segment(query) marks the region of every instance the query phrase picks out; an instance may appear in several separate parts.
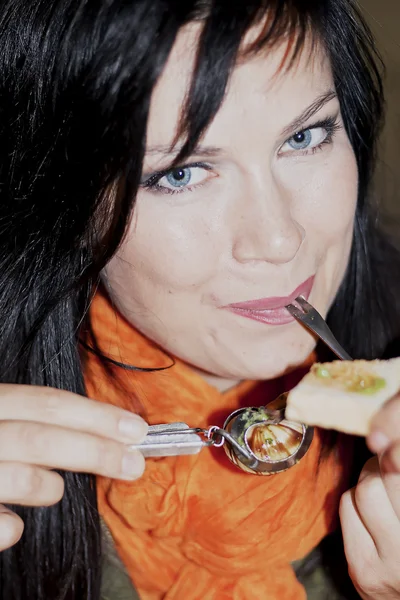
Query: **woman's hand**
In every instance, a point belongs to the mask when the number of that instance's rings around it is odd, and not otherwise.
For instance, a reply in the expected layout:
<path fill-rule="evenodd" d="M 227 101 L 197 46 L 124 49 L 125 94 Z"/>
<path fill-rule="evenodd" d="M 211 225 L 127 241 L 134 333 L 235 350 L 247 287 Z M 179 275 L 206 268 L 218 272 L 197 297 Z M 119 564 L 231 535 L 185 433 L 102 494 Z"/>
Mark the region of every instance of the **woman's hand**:
<path fill-rule="evenodd" d="M 50 469 L 57 469 L 91 473 L 122 479 L 134 479 L 140 477 L 144 469 L 144 460 L 140 452 L 128 448 L 128 444 L 140 443 L 146 435 L 147 425 L 140 417 L 132 413 L 67 392 L 44 387 L 1 384 L 0 389 L 0 502 L 34 506 L 47 506 L 58 502 L 63 495 L 64 487 L 62 476 Z M 14 545 L 22 535 L 23 521 L 15 514 L 0 504 L 0 551 Z"/>
<path fill-rule="evenodd" d="M 385 404 L 375 417 L 371 425 L 371 432 L 367 439 L 368 445 L 372 452 L 382 454 L 381 465 L 387 470 L 400 473 L 400 395 L 397 395 Z"/>
<path fill-rule="evenodd" d="M 357 486 L 344 494 L 341 501 L 340 512 L 346 556 L 349 566 L 349 573 L 358 592 L 363 600 L 400 600 L 400 474 L 386 471 L 379 463 L 378 457 L 374 457 L 367 462 L 360 476 Z"/>

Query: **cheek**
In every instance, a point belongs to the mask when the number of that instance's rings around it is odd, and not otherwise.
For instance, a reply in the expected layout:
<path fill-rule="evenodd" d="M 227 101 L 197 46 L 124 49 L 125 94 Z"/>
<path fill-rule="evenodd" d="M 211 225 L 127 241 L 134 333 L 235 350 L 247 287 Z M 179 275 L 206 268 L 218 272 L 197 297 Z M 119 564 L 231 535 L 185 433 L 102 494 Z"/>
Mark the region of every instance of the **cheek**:
<path fill-rule="evenodd" d="M 309 173 L 307 184 L 299 188 L 298 203 L 296 204 L 297 212 L 294 218 L 298 219 L 305 231 L 308 244 L 308 250 L 313 254 L 318 266 L 316 284 L 312 300 L 321 313 L 325 316 L 336 295 L 345 274 L 349 258 L 353 236 L 354 222 L 358 193 L 358 172 L 355 157 L 350 145 L 346 144 L 328 158 L 325 162 L 321 162 L 316 169 Z"/>
<path fill-rule="evenodd" d="M 344 244 L 351 239 L 358 192 L 358 176 L 357 167 L 354 155 L 349 145 L 344 145 L 333 152 L 318 167 L 303 173 L 297 180 L 298 184 L 297 192 L 292 192 L 295 199 L 293 210 L 293 216 L 304 228 L 308 238 L 316 242 L 322 250 L 332 246 Z"/>
<path fill-rule="evenodd" d="M 126 274 L 132 273 L 137 287 L 142 282 L 166 288 L 172 292 L 176 291 L 197 289 L 213 278 L 218 268 L 219 257 L 221 253 L 220 220 L 216 214 L 211 225 L 205 218 L 201 206 L 195 210 L 184 208 L 176 211 L 167 203 L 155 199 L 151 207 L 147 197 L 145 202 L 139 196 L 135 212 L 135 220 L 122 247 L 118 253 L 120 268 L 126 269 Z"/>

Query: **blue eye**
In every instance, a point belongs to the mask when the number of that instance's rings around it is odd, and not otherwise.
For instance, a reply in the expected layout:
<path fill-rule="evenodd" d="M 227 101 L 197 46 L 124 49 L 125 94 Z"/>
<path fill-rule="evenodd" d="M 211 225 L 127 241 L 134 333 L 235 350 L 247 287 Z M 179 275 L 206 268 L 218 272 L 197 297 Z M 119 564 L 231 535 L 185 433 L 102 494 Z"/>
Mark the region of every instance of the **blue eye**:
<path fill-rule="evenodd" d="M 178 168 L 169 172 L 165 177 L 169 184 L 173 187 L 177 188 L 187 186 L 190 182 L 192 177 L 190 168 Z"/>
<path fill-rule="evenodd" d="M 192 190 L 205 183 L 216 175 L 211 172 L 210 166 L 202 163 L 196 163 L 191 165 L 173 168 L 173 169 L 159 173 L 155 173 L 142 182 L 142 186 L 149 190 L 157 192 L 174 193 L 184 192 L 188 190 Z"/>
<path fill-rule="evenodd" d="M 280 155 L 291 154 L 298 152 L 306 154 L 307 153 L 312 153 L 316 150 L 322 147 L 323 144 L 332 142 L 334 133 L 341 127 L 335 122 L 331 123 L 328 119 L 320 124 L 298 132 L 293 135 L 284 143 L 279 152 Z"/>
<path fill-rule="evenodd" d="M 299 150 L 306 149 L 311 144 L 312 140 L 312 133 L 310 129 L 301 131 L 292 136 L 288 141 L 290 147 L 295 150 Z"/>

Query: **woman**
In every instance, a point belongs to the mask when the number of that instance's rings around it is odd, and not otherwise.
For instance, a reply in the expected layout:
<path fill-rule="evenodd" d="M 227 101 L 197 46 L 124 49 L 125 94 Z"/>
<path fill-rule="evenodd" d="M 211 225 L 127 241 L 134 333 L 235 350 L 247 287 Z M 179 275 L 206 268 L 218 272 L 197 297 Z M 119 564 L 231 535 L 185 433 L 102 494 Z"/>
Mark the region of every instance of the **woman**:
<path fill-rule="evenodd" d="M 0 10 L 1 78 L 1 204 L 2 234 L 0 304 L 2 308 L 0 420 L 0 501 L 19 505 L 1 512 L 0 527 L 2 597 L 8 600 L 99 598 L 101 577 L 99 510 L 141 598 L 305 598 L 305 589 L 296 578 L 291 562 L 300 574 L 299 564 L 336 525 L 340 496 L 351 486 L 349 468 L 354 458 L 351 439 L 325 440 L 320 432 L 301 463 L 274 478 L 259 478 L 231 469 L 222 454 L 204 449 L 198 456 L 149 460 L 144 474 L 144 458 L 130 446 L 143 440 L 148 423 L 184 421 L 196 426 L 221 425 L 227 414 L 240 405 L 264 404 L 293 385 L 310 362 L 316 341 L 287 315 L 283 304 L 301 292 L 327 317 L 337 337 L 353 357 L 377 358 L 399 334 L 398 295 L 399 255 L 377 230 L 368 195 L 382 108 L 382 89 L 372 41 L 351 0 L 303 2 L 281 0 L 234 2 L 145 0 L 93 3 L 80 0 L 6 0 Z M 400 514 L 395 444 L 378 467 L 376 460 L 367 464 L 356 488 L 342 496 L 341 515 L 346 553 L 353 582 L 364 599 L 400 598 L 397 571 Z M 400 410 L 396 399 L 380 414 L 370 448 L 380 452 L 394 441 Z M 100 280 L 104 289 L 92 298 Z"/>

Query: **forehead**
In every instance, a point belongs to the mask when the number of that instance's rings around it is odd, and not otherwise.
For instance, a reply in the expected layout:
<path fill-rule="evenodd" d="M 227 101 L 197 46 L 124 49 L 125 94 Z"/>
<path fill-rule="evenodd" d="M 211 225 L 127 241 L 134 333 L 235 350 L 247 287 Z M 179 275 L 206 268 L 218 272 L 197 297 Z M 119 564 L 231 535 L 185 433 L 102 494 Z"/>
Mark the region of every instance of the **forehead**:
<path fill-rule="evenodd" d="M 332 74 L 329 61 L 321 44 L 307 40 L 292 64 L 287 62 L 288 42 L 283 42 L 278 45 L 266 48 L 256 56 L 241 56 L 231 75 L 224 101 L 210 129 L 217 127 L 223 131 L 244 112 L 254 111 L 254 118 L 263 110 L 270 118 L 271 123 L 284 125 L 302 111 L 318 97 L 334 88 Z M 151 102 L 147 136 L 147 146 L 170 145 L 176 137 L 192 79 L 201 25 L 192 24 L 180 31 L 164 70 L 154 90 Z M 256 32 L 250 30 L 248 36 L 250 40 L 256 36 Z"/>

